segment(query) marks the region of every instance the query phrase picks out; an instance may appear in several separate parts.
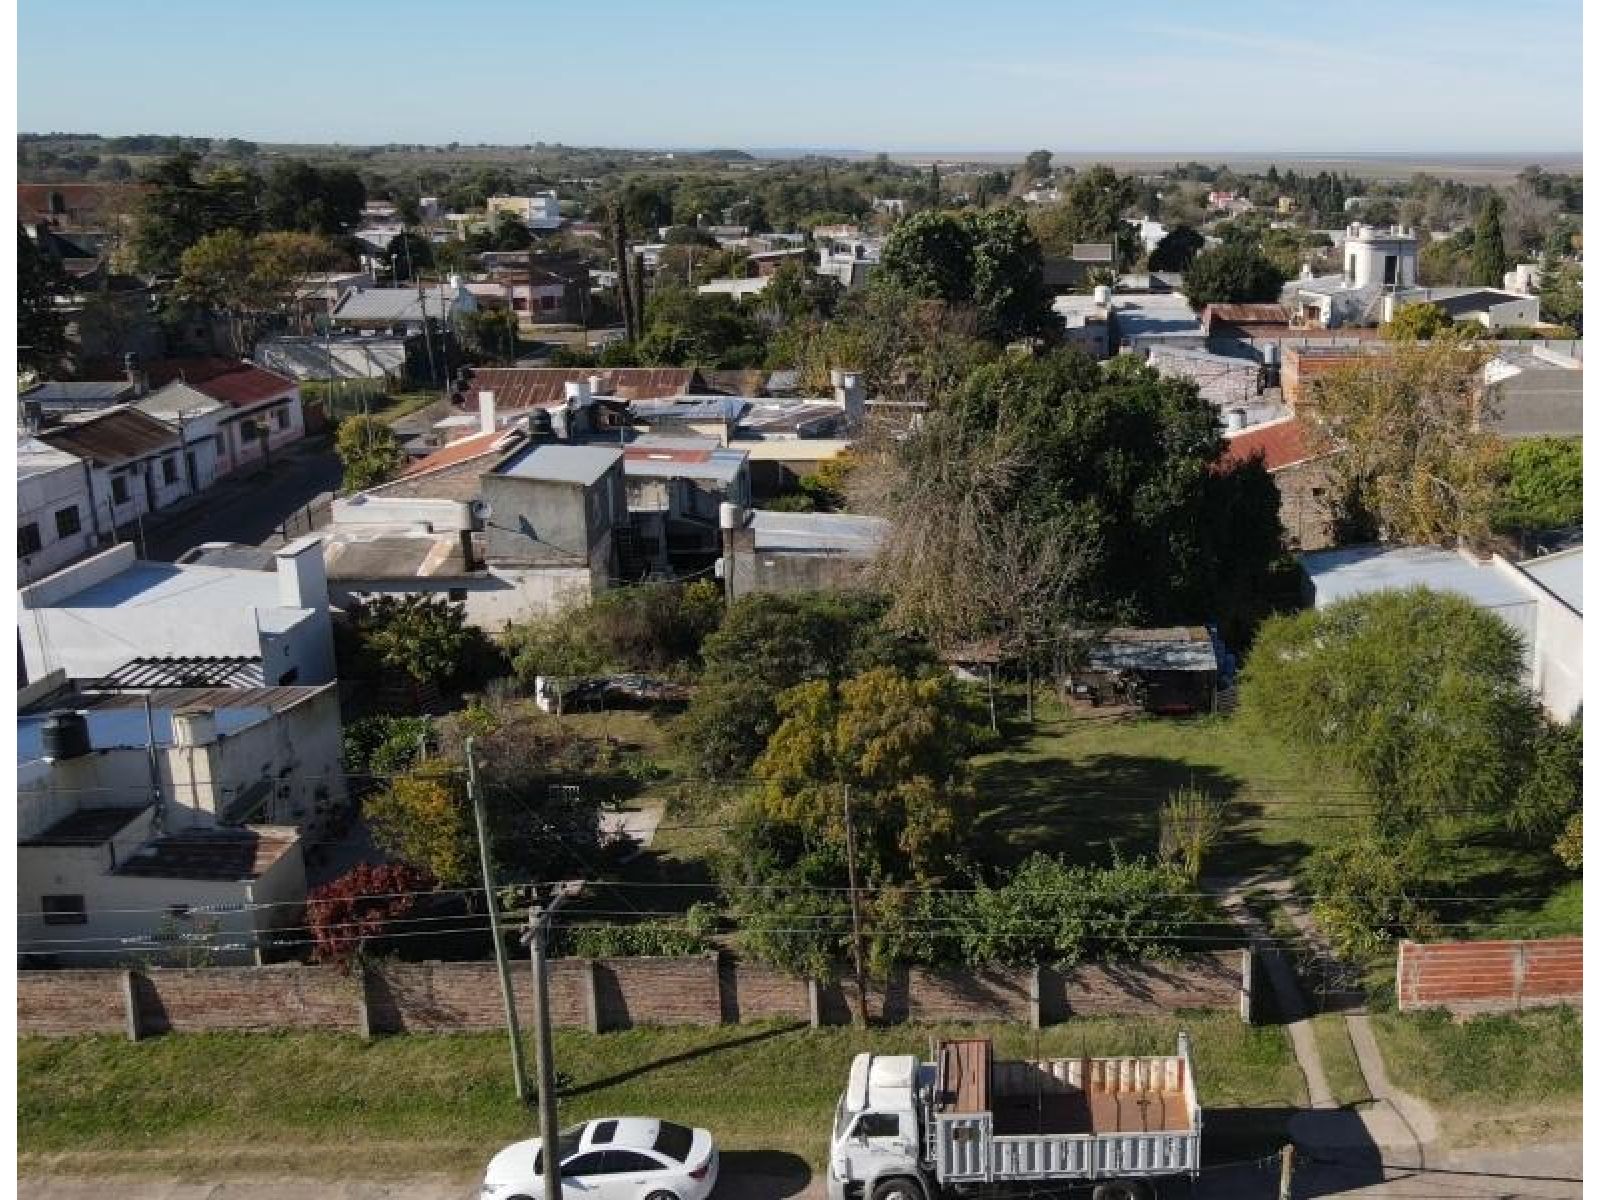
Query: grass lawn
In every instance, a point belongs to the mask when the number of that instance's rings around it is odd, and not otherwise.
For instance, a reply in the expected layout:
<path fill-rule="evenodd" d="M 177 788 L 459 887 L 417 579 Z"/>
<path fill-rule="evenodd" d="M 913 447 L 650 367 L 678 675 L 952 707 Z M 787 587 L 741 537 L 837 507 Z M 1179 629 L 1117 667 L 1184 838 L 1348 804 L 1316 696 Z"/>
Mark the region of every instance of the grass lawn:
<path fill-rule="evenodd" d="M 1086 862 L 1103 862 L 1114 849 L 1125 857 L 1156 852 L 1160 808 L 1173 789 L 1192 785 L 1233 803 L 1231 828 L 1205 868 L 1207 875 L 1241 874 L 1261 870 L 1292 871 L 1306 853 L 1349 827 L 1360 800 L 1353 782 L 1340 774 L 1315 767 L 1293 751 L 1270 740 L 1245 735 L 1234 721 L 1224 717 L 1111 719 L 1075 713 L 1047 699 L 1032 729 L 1019 725 L 1001 749 L 974 761 L 981 810 L 976 830 L 983 852 L 998 862 L 1013 862 L 1038 849 Z"/>
<path fill-rule="evenodd" d="M 1365 1103 L 1372 1099 L 1349 1037 L 1344 1017 L 1339 1014 L 1322 1014 L 1311 1019 L 1313 1033 L 1328 1084 L 1337 1103 L 1343 1106 Z"/>
<path fill-rule="evenodd" d="M 1555 1008 L 1508 1015 L 1489 1015 L 1458 1021 L 1443 1012 L 1374 1014 L 1371 1021 L 1390 1076 L 1396 1085 L 1417 1094 L 1438 1109 L 1452 1137 L 1465 1143 L 1510 1138 L 1529 1141 L 1570 1135 L 1577 1125 L 1582 1094 L 1582 1025 L 1580 1013 L 1571 1008 Z"/>
<path fill-rule="evenodd" d="M 18 1041 L 20 1172 L 221 1171 L 393 1176 L 422 1170 L 472 1173 L 504 1142 L 536 1134 L 536 1115 L 517 1106 L 509 1084 L 505 1038 L 489 1034 L 400 1036 L 369 1042 L 339 1034 L 177 1035 L 134 1044 L 112 1037 Z M 556 1036 L 557 1068 L 571 1077 L 561 1103 L 562 1123 L 610 1113 L 661 1115 L 711 1128 L 730 1157 L 774 1171 L 815 1170 L 824 1162 L 830 1117 L 853 1054 L 861 1049 L 924 1054 L 938 1027 L 816 1030 L 770 1025 L 636 1030 L 598 1035 L 565 1030 Z M 978 1031 L 995 1038 L 998 1053 L 1012 1057 L 1171 1052 L 1179 1029 L 1192 1033 L 1202 1103 L 1206 1105 L 1207 1154 L 1218 1161 L 1272 1148 L 1283 1117 L 1304 1099 L 1300 1078 L 1281 1028 L 1249 1028 L 1227 1013 L 1193 1013 L 1155 1019 L 1084 1019 L 1036 1033 L 1019 1027 L 959 1027 L 963 1037 Z"/>

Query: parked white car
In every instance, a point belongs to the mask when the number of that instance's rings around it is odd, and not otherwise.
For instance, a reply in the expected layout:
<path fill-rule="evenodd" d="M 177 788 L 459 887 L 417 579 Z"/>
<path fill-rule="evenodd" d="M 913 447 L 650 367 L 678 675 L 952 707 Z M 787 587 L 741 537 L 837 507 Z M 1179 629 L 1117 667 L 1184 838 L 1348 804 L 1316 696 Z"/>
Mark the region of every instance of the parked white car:
<path fill-rule="evenodd" d="M 557 1153 L 561 1168 L 562 1200 L 706 1200 L 716 1185 L 719 1161 L 713 1138 L 706 1129 L 695 1129 L 654 1118 L 622 1117 L 596 1119 L 564 1130 L 558 1135 Z M 534 1138 L 509 1145 L 489 1162 L 479 1200 L 543 1200 L 541 1139 Z"/>

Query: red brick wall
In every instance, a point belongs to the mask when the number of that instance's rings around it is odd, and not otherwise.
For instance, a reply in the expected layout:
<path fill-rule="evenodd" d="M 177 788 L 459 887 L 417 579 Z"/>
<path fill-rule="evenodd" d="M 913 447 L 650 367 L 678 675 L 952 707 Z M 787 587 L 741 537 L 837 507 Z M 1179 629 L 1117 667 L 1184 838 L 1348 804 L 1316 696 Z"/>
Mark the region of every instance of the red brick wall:
<path fill-rule="evenodd" d="M 1532 941 L 1495 941 L 1430 943 L 1401 942 L 1398 956 L 1396 986 L 1401 1011 L 1443 1007 L 1457 1013 L 1512 1011 L 1522 1008 L 1567 1003 L 1578 1004 L 1582 999 L 1582 937 L 1570 937 Z"/>
<path fill-rule="evenodd" d="M 115 969 L 85 969 L 69 971 L 22 971 L 17 974 L 18 1004 L 18 1033 L 24 1035 L 51 1036 L 124 1032 L 126 1007 L 123 990 L 124 971 Z"/>
<path fill-rule="evenodd" d="M 310 1029 L 356 1031 L 358 1022 L 357 977 L 330 966 L 285 965 L 260 967 L 175 969 L 155 968 L 135 975 L 141 1032 L 185 1032 L 223 1029 L 247 1031 Z"/>
<path fill-rule="evenodd" d="M 366 992 L 373 1032 L 438 1032 L 503 1028 L 505 1019 L 497 967 L 492 962 L 382 963 L 370 967 Z M 586 960 L 555 960 L 550 965 L 549 992 L 552 1022 L 561 1027 L 583 1027 L 588 1024 Z M 512 960 L 511 975 L 518 1013 L 531 1020 L 534 1002 L 531 968 L 526 961 Z"/>
<path fill-rule="evenodd" d="M 723 1016 L 717 957 L 711 954 L 695 957 L 669 958 L 619 958 L 594 962 L 600 1029 L 605 1030 L 622 1029 L 640 1025 L 719 1024 Z"/>
<path fill-rule="evenodd" d="M 1044 971 L 1041 980 L 1041 1019 L 1046 1025 L 1082 1015 L 1119 1015 L 1167 1013 L 1181 1009 L 1237 1008 L 1244 966 L 1243 950 L 1190 955 L 1174 961 L 1083 965 L 1062 973 Z"/>
<path fill-rule="evenodd" d="M 728 1018 L 743 1021 L 782 1019 L 810 1021 L 810 989 L 807 981 L 777 970 L 750 963 L 726 963 L 724 967 L 725 982 L 724 989 L 731 1004 Z"/>

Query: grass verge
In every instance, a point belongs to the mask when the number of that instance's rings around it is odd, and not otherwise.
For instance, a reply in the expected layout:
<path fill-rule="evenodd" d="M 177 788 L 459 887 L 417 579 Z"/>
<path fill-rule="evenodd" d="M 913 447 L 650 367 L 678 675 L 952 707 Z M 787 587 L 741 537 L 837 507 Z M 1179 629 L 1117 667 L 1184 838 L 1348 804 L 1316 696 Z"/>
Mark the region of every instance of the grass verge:
<path fill-rule="evenodd" d="M 1344 1017 L 1339 1014 L 1322 1014 L 1311 1019 L 1312 1028 L 1325 1076 L 1337 1104 L 1347 1106 L 1369 1102 L 1372 1098 L 1349 1036 Z"/>
<path fill-rule="evenodd" d="M 412 1035 L 371 1041 L 338 1034 L 195 1034 L 131 1044 L 114 1037 L 19 1040 L 19 1171 L 103 1174 L 146 1171 L 171 1173 L 279 1171 L 331 1177 L 477 1171 L 501 1144 L 535 1134 L 536 1114 L 517 1105 L 509 1083 L 506 1042 L 498 1035 Z M 853 1055 L 860 1050 L 925 1054 L 939 1027 L 818 1030 L 768 1024 L 732 1027 L 645 1029 L 597 1035 L 563 1030 L 556 1038 L 557 1067 L 569 1077 L 560 1112 L 562 1123 L 608 1114 L 656 1114 L 711 1128 L 724 1149 L 773 1172 L 813 1172 L 823 1164 L 831 1114 Z M 1229 1013 L 1190 1013 L 1158 1018 L 1084 1019 L 1036 1033 L 1018 1026 L 960 1027 L 995 1039 L 998 1054 L 1011 1057 L 1171 1052 L 1180 1028 L 1192 1033 L 1210 1154 L 1220 1159 L 1272 1148 L 1276 1130 L 1303 1098 L 1299 1075 L 1282 1029 L 1246 1027 Z"/>

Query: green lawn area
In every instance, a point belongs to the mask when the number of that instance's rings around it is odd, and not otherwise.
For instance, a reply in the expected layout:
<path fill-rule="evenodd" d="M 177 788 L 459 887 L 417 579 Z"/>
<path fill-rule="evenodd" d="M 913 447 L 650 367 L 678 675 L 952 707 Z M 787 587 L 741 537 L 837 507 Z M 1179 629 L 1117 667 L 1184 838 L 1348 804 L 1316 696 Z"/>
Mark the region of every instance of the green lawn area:
<path fill-rule="evenodd" d="M 1582 1021 L 1578 1010 L 1554 1008 L 1507 1015 L 1487 1015 L 1459 1021 L 1444 1012 L 1373 1014 L 1372 1024 L 1392 1082 L 1428 1101 L 1441 1114 L 1449 1137 L 1460 1143 L 1497 1140 L 1537 1141 L 1572 1136 L 1579 1125 L 1582 1094 Z"/>
<path fill-rule="evenodd" d="M 1019 724 L 1000 750 L 979 757 L 974 764 L 981 809 L 976 830 L 982 852 L 997 862 L 1013 862 L 1038 849 L 1086 862 L 1103 862 L 1115 850 L 1125 856 L 1155 853 L 1161 805 L 1175 788 L 1193 785 L 1232 803 L 1230 830 L 1205 868 L 1207 874 L 1240 874 L 1266 869 L 1291 872 L 1307 852 L 1351 826 L 1360 798 L 1348 777 L 1317 766 L 1274 740 L 1248 735 L 1229 717 L 1116 719 L 1073 712 L 1047 700 L 1031 730 Z"/>
<path fill-rule="evenodd" d="M 1368 1102 L 1372 1099 L 1354 1051 L 1344 1017 L 1339 1014 L 1322 1014 L 1311 1019 L 1313 1033 L 1328 1084 L 1337 1103 L 1344 1106 Z"/>
<path fill-rule="evenodd" d="M 387 1176 L 425 1170 L 472 1173 L 503 1143 L 535 1134 L 536 1115 L 515 1104 L 504 1037 L 489 1034 L 400 1036 L 368 1042 L 338 1034 L 174 1035 L 133 1045 L 115 1037 L 18 1040 L 20 1171 L 125 1172 L 271 1171 Z M 563 1030 L 556 1038 L 557 1066 L 570 1078 L 560 1106 L 562 1123 L 599 1115 L 654 1114 L 709 1127 L 727 1152 L 781 1171 L 822 1164 L 830 1119 L 852 1055 L 861 1049 L 925 1054 L 938 1026 L 816 1030 L 769 1024 L 706 1028 L 644 1029 L 598 1035 Z M 1228 1013 L 1192 1013 L 1154 1019 L 1083 1019 L 1036 1033 L 1018 1026 L 960 1027 L 943 1031 L 992 1036 L 1001 1055 L 1012 1057 L 1171 1052 L 1180 1028 L 1191 1032 L 1211 1157 L 1219 1159 L 1271 1148 L 1287 1111 L 1304 1100 L 1300 1077 L 1281 1029 L 1245 1026 Z"/>

